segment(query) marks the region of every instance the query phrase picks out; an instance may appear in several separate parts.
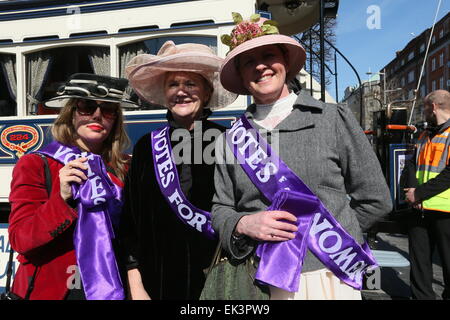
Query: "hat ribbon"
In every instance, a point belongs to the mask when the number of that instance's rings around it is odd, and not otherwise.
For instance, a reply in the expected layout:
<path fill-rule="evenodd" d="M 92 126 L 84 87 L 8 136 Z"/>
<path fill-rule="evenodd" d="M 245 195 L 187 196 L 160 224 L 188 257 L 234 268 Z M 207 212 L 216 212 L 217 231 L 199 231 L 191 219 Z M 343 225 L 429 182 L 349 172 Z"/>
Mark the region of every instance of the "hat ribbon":
<path fill-rule="evenodd" d="M 102 85 L 99 85 L 97 81 L 91 80 L 78 80 L 74 79 L 69 81 L 69 84 L 76 84 L 71 87 L 67 85 L 61 88 L 63 90 L 58 90 L 57 94 L 62 95 L 70 91 L 76 91 L 81 92 L 83 96 L 90 97 L 106 98 L 107 97 L 111 98 L 124 99 L 124 91 L 119 90 L 112 88 L 108 88 Z M 87 88 L 92 88 L 95 90 L 89 90 L 85 88 L 80 86 L 75 86 L 77 84 L 88 84 Z"/>

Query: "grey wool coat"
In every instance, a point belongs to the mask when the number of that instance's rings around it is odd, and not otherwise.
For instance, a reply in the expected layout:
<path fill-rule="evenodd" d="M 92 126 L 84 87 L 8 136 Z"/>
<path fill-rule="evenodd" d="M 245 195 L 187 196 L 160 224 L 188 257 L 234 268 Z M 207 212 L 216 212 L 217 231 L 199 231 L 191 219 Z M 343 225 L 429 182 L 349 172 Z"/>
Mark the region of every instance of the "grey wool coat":
<path fill-rule="evenodd" d="M 291 170 L 299 176 L 319 198 L 345 230 L 351 234 L 359 243 L 363 243 L 363 232 L 392 210 L 392 203 L 389 191 L 378 161 L 369 142 L 355 118 L 348 108 L 342 105 L 328 104 L 314 99 L 302 91 L 295 102 L 293 111 L 273 131 L 262 134 L 272 146 L 271 140 L 278 136 L 278 154 Z M 237 239 L 232 235 L 237 223 L 242 216 L 266 210 L 270 203 L 250 180 L 239 164 L 230 162 L 231 151 L 222 135 L 216 144 L 215 195 L 213 199 L 212 218 L 213 227 L 219 233 L 223 247 L 234 259 L 241 259 L 250 254 L 258 243 L 248 237 Z M 303 266 L 302 273 L 324 268 L 323 264 L 308 250 Z M 252 120 L 256 105 L 250 105 L 244 114 L 255 129 L 262 129 Z"/>

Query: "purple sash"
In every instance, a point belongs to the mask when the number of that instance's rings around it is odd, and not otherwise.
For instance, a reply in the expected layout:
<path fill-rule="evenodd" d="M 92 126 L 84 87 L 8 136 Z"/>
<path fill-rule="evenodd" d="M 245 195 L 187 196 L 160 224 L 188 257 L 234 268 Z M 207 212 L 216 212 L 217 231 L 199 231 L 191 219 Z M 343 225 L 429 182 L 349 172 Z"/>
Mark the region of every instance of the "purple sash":
<path fill-rule="evenodd" d="M 84 172 L 88 178 L 86 182 L 80 185 L 76 183 L 72 183 L 72 190 L 73 198 L 77 203 L 78 218 L 74 233 L 74 244 L 78 266 L 87 300 L 123 300 L 125 296 L 112 244 L 114 236 L 113 225 L 117 225 L 122 205 L 121 196 L 121 188 L 113 183 L 107 174 L 103 161 L 99 155 L 86 152 L 81 152 L 78 148 L 66 146 L 55 141 L 38 151 L 64 164 L 82 156 L 89 159 L 85 163 L 89 168 Z"/>
<path fill-rule="evenodd" d="M 366 243 L 361 246 L 340 225 L 320 200 L 296 174 L 275 154 L 267 143 L 251 125 L 244 114 L 226 134 L 227 143 L 241 166 L 254 184 L 272 204 L 267 210 L 283 210 L 294 214 L 297 218 L 296 224 L 298 229 L 293 240 L 278 242 L 263 242 L 258 245 L 256 253 L 260 258 L 260 262 L 255 277 L 258 281 L 292 292 L 298 292 L 299 282 L 303 262 L 307 248 L 330 270 L 341 280 L 352 287 L 361 290 L 363 274 L 369 269 L 378 266 Z"/>
<path fill-rule="evenodd" d="M 169 126 L 151 132 L 151 139 L 153 159 L 155 174 L 157 180 L 162 194 L 172 210 L 182 222 L 202 233 L 207 237 L 214 240 L 216 236 L 211 224 L 211 213 L 197 208 L 187 200 L 180 186 L 178 174 L 173 159 L 170 136 L 169 135 Z"/>

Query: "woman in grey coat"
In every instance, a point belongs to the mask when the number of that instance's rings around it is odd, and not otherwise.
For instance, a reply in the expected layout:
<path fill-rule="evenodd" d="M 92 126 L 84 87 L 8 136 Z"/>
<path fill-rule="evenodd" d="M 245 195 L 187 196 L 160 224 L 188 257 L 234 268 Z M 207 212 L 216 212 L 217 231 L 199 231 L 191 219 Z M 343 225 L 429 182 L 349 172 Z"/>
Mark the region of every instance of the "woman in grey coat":
<path fill-rule="evenodd" d="M 277 34 L 271 22 L 254 16 L 250 21 L 237 20 L 237 25 L 230 36 L 221 37 L 223 42 L 230 45 L 231 50 L 222 66 L 220 77 L 222 85 L 233 93 L 252 95 L 255 103 L 249 106 L 242 120 L 225 136 L 217 143 L 215 182 L 216 191 L 212 211 L 213 227 L 219 232 L 223 247 L 233 259 L 244 259 L 255 253 L 262 258 L 255 278 L 269 286 L 272 299 L 361 299 L 360 286 L 355 279 L 360 278 L 364 268 L 374 264 L 369 250 L 364 246 L 363 231 L 392 210 L 390 194 L 377 159 L 367 139 L 350 111 L 345 106 L 325 103 L 316 100 L 303 91 L 298 95 L 290 92 L 286 84 L 300 71 L 305 61 L 305 50 L 289 37 Z M 305 206 L 302 199 L 293 206 L 295 212 L 274 206 L 273 200 L 280 196 L 268 197 L 262 184 L 272 177 L 277 177 L 276 184 L 283 184 L 284 175 L 278 180 L 276 166 L 267 165 L 266 153 L 254 146 L 245 160 L 236 162 L 235 156 L 250 145 L 250 140 L 241 139 L 237 132 L 246 132 L 243 123 L 247 121 L 247 129 L 257 129 L 282 161 L 282 167 L 304 183 L 307 197 L 315 198 L 310 220 L 305 220 L 302 211 Z M 303 234 L 309 250 L 305 250 L 305 256 L 298 261 L 291 257 L 274 262 L 276 248 L 286 245 L 292 249 Z M 286 286 L 286 279 L 292 277 L 296 281 Z M 261 170 L 252 175 L 251 170 L 259 166 Z M 291 263 L 295 260 L 299 264 L 293 269 Z M 313 213 L 320 209 L 326 216 Z M 354 243 L 345 249 L 343 243 Z M 361 257 L 354 265 L 351 259 Z M 315 244 L 310 240 L 315 235 L 317 240 Z M 241 144 L 233 147 L 233 143 L 239 140 Z M 300 273 L 295 277 L 295 269 Z"/>

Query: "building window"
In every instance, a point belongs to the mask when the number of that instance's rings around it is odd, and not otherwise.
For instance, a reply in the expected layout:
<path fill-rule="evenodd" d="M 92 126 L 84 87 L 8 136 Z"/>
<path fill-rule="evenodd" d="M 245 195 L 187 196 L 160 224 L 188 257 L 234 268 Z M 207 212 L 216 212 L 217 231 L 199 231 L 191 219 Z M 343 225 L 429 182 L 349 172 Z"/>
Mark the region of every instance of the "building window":
<path fill-rule="evenodd" d="M 17 106 L 16 99 L 17 91 L 16 66 L 16 56 L 11 54 L 0 54 L 0 116 L 15 116 L 17 113 Z"/>
<path fill-rule="evenodd" d="M 425 84 L 422 84 L 420 88 L 420 95 L 423 99 L 426 95 L 426 88 Z"/>
<path fill-rule="evenodd" d="M 414 57 L 414 51 L 413 51 L 409 53 L 408 57 L 408 61 L 412 60 Z"/>
<path fill-rule="evenodd" d="M 409 72 L 408 75 L 408 83 L 412 83 L 414 80 L 414 70 L 413 70 Z"/>
<path fill-rule="evenodd" d="M 404 87 L 405 85 L 405 79 L 403 76 L 401 79 L 401 87 Z"/>
<path fill-rule="evenodd" d="M 432 83 L 432 89 L 431 87 L 432 91 L 434 91 L 436 90 L 436 80 L 433 80 Z"/>
<path fill-rule="evenodd" d="M 125 67 L 129 60 L 133 57 L 139 54 L 144 53 L 156 54 L 161 47 L 166 41 L 171 40 L 176 44 L 191 43 L 197 43 L 205 45 L 211 48 L 215 52 L 217 52 L 217 41 L 216 37 L 204 36 L 172 36 L 170 37 L 159 37 L 131 43 L 123 46 L 119 47 L 120 64 L 120 76 L 125 76 Z"/>
<path fill-rule="evenodd" d="M 437 36 L 433 35 L 432 39 L 432 43 L 433 45 L 436 41 L 436 37 Z"/>
<path fill-rule="evenodd" d="M 27 72 L 26 83 L 27 97 L 32 97 L 27 99 L 27 115 L 35 115 L 54 114 L 59 112 L 59 109 L 53 108 L 47 108 L 42 102 L 56 95 L 56 91 L 66 80 L 71 75 L 75 73 L 92 73 L 106 75 L 110 74 L 110 51 L 109 47 L 103 46 L 70 46 L 39 51 L 26 54 L 26 68 Z"/>
<path fill-rule="evenodd" d="M 443 37 L 444 35 L 444 31 L 442 28 L 439 33 L 439 39 Z"/>
<path fill-rule="evenodd" d="M 439 56 L 439 66 L 443 66 L 444 64 L 444 53 L 442 52 Z"/>
<path fill-rule="evenodd" d="M 420 47 L 420 53 L 424 52 L 425 50 L 425 45 L 423 42 Z"/>
<path fill-rule="evenodd" d="M 409 90 L 408 95 L 408 100 L 410 100 L 414 98 L 414 89 L 410 89 L 412 90 Z"/>
<path fill-rule="evenodd" d="M 439 89 L 444 89 L 444 77 L 440 77 L 439 82 Z"/>
<path fill-rule="evenodd" d="M 431 69 L 432 71 L 436 70 L 436 60 L 434 57 L 432 60 L 432 64 Z"/>
<path fill-rule="evenodd" d="M 404 66 L 405 64 L 405 59 L 402 59 L 401 62 L 401 66 Z"/>

